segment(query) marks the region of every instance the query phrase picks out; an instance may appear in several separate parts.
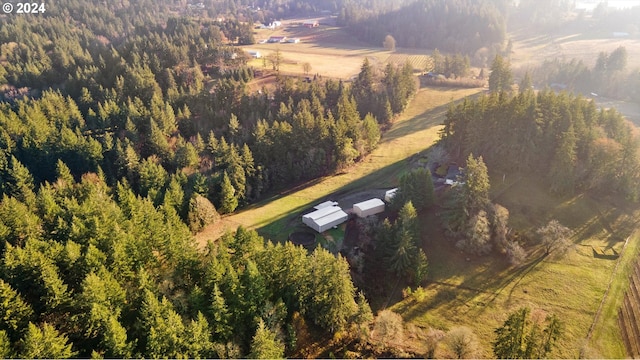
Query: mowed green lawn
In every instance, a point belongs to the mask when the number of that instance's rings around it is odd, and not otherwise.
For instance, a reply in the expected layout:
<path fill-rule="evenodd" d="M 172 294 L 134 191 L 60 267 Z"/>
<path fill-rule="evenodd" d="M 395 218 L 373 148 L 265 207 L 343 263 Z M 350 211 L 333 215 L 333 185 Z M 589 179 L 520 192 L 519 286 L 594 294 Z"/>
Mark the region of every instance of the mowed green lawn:
<path fill-rule="evenodd" d="M 492 176 L 492 183 L 496 183 L 493 200 L 508 208 L 511 214 L 511 223 L 523 236 L 534 237 L 534 230 L 553 217 L 576 231 L 573 239 L 575 246 L 562 256 L 545 256 L 532 239 L 527 247 L 530 256 L 521 267 L 510 266 L 501 256 L 479 257 L 469 256 L 458 251 L 452 243 L 444 239 L 434 212 L 422 215 L 424 248 L 430 263 L 430 272 L 426 287 L 426 296 L 420 301 L 410 297 L 394 305 L 392 309 L 402 315 L 406 322 L 424 328 L 433 327 L 446 330 L 462 324 L 474 330 L 481 344 L 480 357 L 493 357 L 491 343 L 494 339 L 494 329 L 501 325 L 509 312 L 523 306 L 528 306 L 541 317 L 550 312 L 558 315 L 564 324 L 564 334 L 550 357 L 576 358 L 582 355 L 594 357 L 626 357 L 616 324 L 617 310 L 627 283 L 626 277 L 628 265 L 637 256 L 640 237 L 634 231 L 639 213 L 636 209 L 628 209 L 614 202 L 598 201 L 583 195 L 571 198 L 556 198 L 549 195 L 543 183 L 516 176 L 502 184 L 502 174 Z M 586 339 L 613 273 L 614 282 L 590 340 Z M 622 252 L 625 239 L 631 236 L 622 257 L 621 264 L 614 273 L 617 260 L 608 258 L 599 254 L 611 255 Z M 447 356 L 446 349 L 442 348 L 441 356 Z"/>
<path fill-rule="evenodd" d="M 406 169 L 406 160 L 413 155 L 430 147 L 437 138 L 449 103 L 479 93 L 479 89 L 421 88 L 405 111 L 395 122 L 390 130 L 385 134 L 378 147 L 365 159 L 338 175 L 318 179 L 262 201 L 232 215 L 224 217 L 220 222 L 206 228 L 196 236 L 196 240 L 202 244 L 219 237 L 224 231 L 233 230 L 239 226 L 256 229 L 264 236 L 273 240 L 285 240 L 288 234 L 287 229 L 289 222 L 299 217 L 301 212 L 324 199 L 329 195 L 338 192 L 342 193 L 358 189 L 390 187 L 395 183 L 398 174 Z"/>

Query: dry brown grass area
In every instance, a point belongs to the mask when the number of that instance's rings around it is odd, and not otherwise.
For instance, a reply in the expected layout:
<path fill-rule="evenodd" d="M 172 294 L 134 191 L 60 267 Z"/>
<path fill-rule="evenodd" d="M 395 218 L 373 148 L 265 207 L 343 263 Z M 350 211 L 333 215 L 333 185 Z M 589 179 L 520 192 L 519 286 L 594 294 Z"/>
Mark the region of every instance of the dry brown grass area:
<path fill-rule="evenodd" d="M 577 59 L 583 61 L 586 66 L 593 67 L 600 52 L 610 53 L 620 46 L 624 46 L 628 53 L 628 69 L 640 68 L 640 39 L 614 38 L 610 33 L 596 33 L 581 32 L 579 28 L 574 31 L 565 31 L 554 35 L 535 33 L 531 28 L 512 32 L 507 36 L 513 40 L 513 53 L 511 59 L 513 69 L 523 68 L 521 69 L 536 67 L 546 60 L 552 60 L 556 58 L 566 60 Z"/>
<path fill-rule="evenodd" d="M 308 62 L 311 66 L 310 75 L 318 74 L 327 77 L 349 79 L 358 73 L 365 57 L 375 66 L 381 67 L 385 65 L 389 57 L 392 53 L 382 48 L 382 43 L 378 48 L 357 40 L 343 29 L 332 25 L 334 19 L 326 19 L 319 19 L 322 25 L 316 28 L 306 28 L 299 25 L 307 19 L 296 19 L 283 21 L 283 26 L 274 30 L 265 29 L 255 30 L 255 37 L 257 41 L 265 40 L 272 36 L 285 36 L 289 38 L 299 38 L 301 43 L 257 43 L 243 48 L 248 51 L 260 51 L 263 56 L 267 56 L 279 50 L 283 59 L 283 63 L 279 69 L 283 72 L 305 76 L 302 65 Z M 420 55 L 411 50 L 398 49 L 393 56 L 413 56 Z M 254 59 L 248 64 L 258 69 L 266 67 L 263 59 Z M 266 68 L 271 70 L 271 65 L 267 61 Z"/>

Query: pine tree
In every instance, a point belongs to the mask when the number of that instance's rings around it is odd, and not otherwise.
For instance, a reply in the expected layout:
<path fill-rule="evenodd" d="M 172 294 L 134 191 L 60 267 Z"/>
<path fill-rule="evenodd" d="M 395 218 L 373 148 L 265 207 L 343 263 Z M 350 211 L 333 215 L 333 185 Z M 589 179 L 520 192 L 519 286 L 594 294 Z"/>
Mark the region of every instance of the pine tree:
<path fill-rule="evenodd" d="M 521 93 L 525 93 L 532 90 L 532 82 L 531 77 L 528 71 L 527 71 L 524 76 L 519 85 L 519 92 Z"/>
<path fill-rule="evenodd" d="M 465 181 L 463 207 L 467 215 L 471 216 L 487 206 L 490 202 L 489 195 L 490 186 L 487 168 L 481 156 L 475 159 L 471 153 L 466 162 L 465 173 L 464 177 Z"/>
<path fill-rule="evenodd" d="M 496 357 L 501 359 L 534 358 L 536 359 L 545 358 L 554 347 L 555 343 L 562 333 L 561 323 L 555 315 L 548 315 L 544 321 L 548 324 L 542 329 L 542 324 L 530 319 L 530 308 L 523 307 L 510 314 L 508 318 L 503 325 L 495 330 L 496 335 L 496 339 L 493 343 L 493 350 Z"/>
<path fill-rule="evenodd" d="M 141 162 L 138 167 L 139 175 L 140 195 L 144 197 L 148 196 L 156 205 L 161 198 L 161 192 L 167 181 L 168 176 L 166 170 L 158 163 L 158 159 L 155 157 L 149 157 Z"/>
<path fill-rule="evenodd" d="M 22 331 L 23 331 L 34 317 L 34 313 L 30 305 L 24 301 L 20 295 L 8 284 L 1 280 L 0 281 L 0 329 L 14 341 L 18 340 Z"/>
<path fill-rule="evenodd" d="M 300 303 L 305 309 L 305 313 L 318 325 L 333 332 L 343 329 L 358 311 L 355 301 L 355 288 L 352 282 L 347 261 L 339 255 L 338 259 L 328 251 L 322 248 L 316 248 L 309 259 L 309 274 L 307 282 L 308 288 L 313 290 L 309 292 L 308 298 Z"/>
<path fill-rule="evenodd" d="M 191 321 L 186 328 L 186 351 L 185 355 L 191 358 L 211 358 L 215 356 L 214 344 L 211 340 L 211 330 L 205 316 L 199 312 L 195 320 L 191 320 Z"/>
<path fill-rule="evenodd" d="M 365 117 L 363 121 L 363 136 L 365 144 L 365 152 L 369 153 L 376 148 L 381 137 L 380 130 L 377 122 L 373 116 L 369 113 Z"/>
<path fill-rule="evenodd" d="M 220 212 L 224 214 L 231 213 L 237 208 L 238 204 L 238 200 L 235 194 L 236 192 L 230 181 L 226 171 L 225 170 L 223 177 L 221 185 L 220 198 L 220 207 L 219 205 Z"/>
<path fill-rule="evenodd" d="M 398 190 L 394 198 L 392 203 L 394 207 L 402 206 L 409 201 L 419 209 L 423 209 L 432 205 L 435 197 L 432 177 L 430 171 L 424 168 L 417 168 L 405 173 L 400 176 Z"/>
<path fill-rule="evenodd" d="M 491 73 L 489 77 L 489 90 L 492 92 L 496 92 L 505 91 L 507 92 L 511 90 L 512 76 L 511 70 L 509 64 L 498 54 L 494 59 L 491 68 Z"/>
<path fill-rule="evenodd" d="M 112 314 L 107 319 L 107 320 L 103 326 L 101 337 L 100 345 L 104 350 L 104 358 L 132 358 L 132 344 L 127 341 L 127 330 L 121 325 L 116 316 Z"/>
<path fill-rule="evenodd" d="M 35 205 L 34 180 L 27 167 L 22 164 L 19 160 L 12 155 L 10 161 L 9 177 L 8 194 L 16 198 L 22 202 L 30 206 Z"/>
<path fill-rule="evenodd" d="M 0 330 L 0 358 L 7 359 L 14 358 L 13 350 L 11 344 L 11 342 L 7 333 L 5 330 Z"/>
<path fill-rule="evenodd" d="M 251 342 L 250 352 L 249 357 L 255 359 L 279 359 L 284 357 L 284 345 L 276 338 L 276 334 L 266 327 L 262 318 L 259 322 L 256 332 Z"/>
<path fill-rule="evenodd" d="M 41 359 L 58 359 L 70 358 L 75 354 L 72 350 L 72 345 L 68 343 L 68 339 L 66 335 L 61 335 L 53 326 L 44 322 L 40 328 L 32 323 L 29 323 L 25 334 L 23 338 L 20 342 L 20 346 L 21 350 L 19 354 L 20 358 Z"/>
<path fill-rule="evenodd" d="M 373 69 L 370 64 L 368 58 L 365 57 L 361 66 L 361 69 L 357 77 L 352 84 L 351 91 L 357 104 L 357 109 L 359 113 L 363 115 L 372 111 L 372 101 L 374 101 L 374 86 Z"/>
<path fill-rule="evenodd" d="M 146 290 L 144 295 L 142 307 L 140 311 L 141 321 L 142 328 L 146 342 L 144 352 L 145 357 L 159 358 L 163 357 L 176 358 L 184 356 L 185 329 L 182 319 L 175 311 L 171 303 L 164 297 L 159 301 L 151 291 Z"/>
<path fill-rule="evenodd" d="M 550 190 L 557 194 L 572 194 L 574 190 L 575 173 L 575 169 L 577 158 L 576 150 L 577 146 L 573 125 L 570 125 L 566 132 L 562 133 L 550 167 L 549 174 Z"/>
<path fill-rule="evenodd" d="M 230 336 L 233 329 L 230 324 L 230 316 L 227 304 L 217 284 L 214 284 L 210 309 L 211 317 L 213 319 L 212 328 L 215 340 L 222 340 L 226 341 Z"/>
<path fill-rule="evenodd" d="M 61 181 L 68 186 L 71 186 L 75 184 L 75 180 L 69 168 L 62 160 L 58 159 L 57 163 L 56 164 L 56 173 L 57 181 Z"/>

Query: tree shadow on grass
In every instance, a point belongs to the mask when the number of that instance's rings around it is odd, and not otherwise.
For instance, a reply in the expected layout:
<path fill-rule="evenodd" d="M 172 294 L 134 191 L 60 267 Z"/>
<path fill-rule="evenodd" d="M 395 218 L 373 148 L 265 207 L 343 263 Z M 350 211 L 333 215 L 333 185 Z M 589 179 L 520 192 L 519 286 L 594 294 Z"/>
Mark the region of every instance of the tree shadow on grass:
<path fill-rule="evenodd" d="M 510 299 L 513 295 L 513 291 L 518 284 L 546 258 L 545 254 L 537 256 L 526 264 L 516 269 L 506 276 L 498 276 L 495 271 L 495 268 L 488 268 L 466 279 L 459 285 L 448 283 L 444 281 L 440 281 L 432 282 L 429 287 L 437 287 L 437 293 L 428 300 L 420 302 L 415 302 L 405 308 L 404 315 L 405 322 L 420 317 L 430 310 L 438 308 L 448 309 L 459 308 L 461 304 L 467 304 L 475 299 L 478 294 L 486 294 L 490 297 L 479 305 L 483 306 L 470 306 L 466 313 L 473 311 L 477 314 L 481 314 L 492 303 L 510 286 L 512 287 L 508 295 Z M 478 284 L 482 284 L 483 288 L 478 287 Z M 502 271 L 509 271 L 509 269 L 505 269 Z"/>
<path fill-rule="evenodd" d="M 292 225 L 298 224 L 298 218 L 302 216 L 305 212 L 311 211 L 313 206 L 324 201 L 330 200 L 334 200 L 349 193 L 366 189 L 376 188 L 393 183 L 399 174 L 406 166 L 406 158 L 386 166 L 341 187 L 335 191 L 327 195 L 320 196 L 292 209 L 288 209 L 285 213 L 274 214 L 273 216 L 261 221 L 255 226 L 258 233 L 268 239 L 275 241 L 283 241 L 286 239 L 287 229 Z M 254 205 L 248 208 L 256 210 L 268 203 L 282 198 L 286 196 L 295 196 L 298 191 L 312 186 L 325 180 L 325 177 L 299 186 L 295 188 Z"/>
<path fill-rule="evenodd" d="M 447 112 L 450 106 L 454 106 L 467 99 L 474 100 L 482 94 L 480 93 L 462 99 L 432 108 L 422 113 L 416 115 L 409 119 L 405 120 L 398 124 L 392 129 L 386 132 L 381 140 L 381 143 L 392 141 L 410 134 L 416 132 L 424 130 L 443 124 Z M 450 91 L 454 90 L 453 88 L 443 87 L 430 87 L 422 91 Z"/>

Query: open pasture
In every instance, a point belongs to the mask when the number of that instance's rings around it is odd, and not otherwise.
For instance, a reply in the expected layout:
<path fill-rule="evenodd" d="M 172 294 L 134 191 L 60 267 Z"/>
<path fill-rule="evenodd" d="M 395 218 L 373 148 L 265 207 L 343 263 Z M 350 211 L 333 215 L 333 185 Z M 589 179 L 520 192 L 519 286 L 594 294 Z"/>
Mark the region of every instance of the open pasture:
<path fill-rule="evenodd" d="M 610 33 L 598 33 L 585 27 L 584 29 L 562 29 L 556 34 L 537 33 L 535 29 L 518 29 L 507 35 L 513 40 L 513 53 L 511 57 L 511 64 L 514 69 L 525 69 L 539 66 L 546 60 L 552 60 L 556 58 L 568 61 L 575 58 L 582 61 L 591 69 L 594 65 L 600 52 L 610 53 L 620 46 L 626 47 L 628 55 L 628 69 L 640 69 L 640 39 L 624 38 L 616 38 Z"/>
<path fill-rule="evenodd" d="M 358 40 L 341 28 L 331 25 L 332 19 L 320 19 L 321 26 L 314 28 L 306 28 L 300 25 L 303 20 L 295 20 L 283 21 L 283 26 L 273 30 L 267 29 L 256 30 L 255 36 L 258 43 L 243 47 L 244 51 L 259 51 L 262 56 L 273 55 L 279 49 L 282 59 L 280 70 L 284 73 L 306 76 L 302 65 L 308 62 L 311 66 L 310 76 L 317 74 L 322 76 L 347 80 L 358 74 L 364 58 L 368 58 L 372 65 L 381 69 L 388 63 L 403 65 L 407 61 L 417 70 L 423 70 L 429 58 L 426 51 L 400 48 L 393 52 L 385 50 L 382 46 L 376 47 Z M 300 43 L 259 43 L 273 36 L 282 36 L 299 39 Z M 272 69 L 271 63 L 265 59 L 252 59 L 248 64 L 258 69 L 263 68 Z"/>

